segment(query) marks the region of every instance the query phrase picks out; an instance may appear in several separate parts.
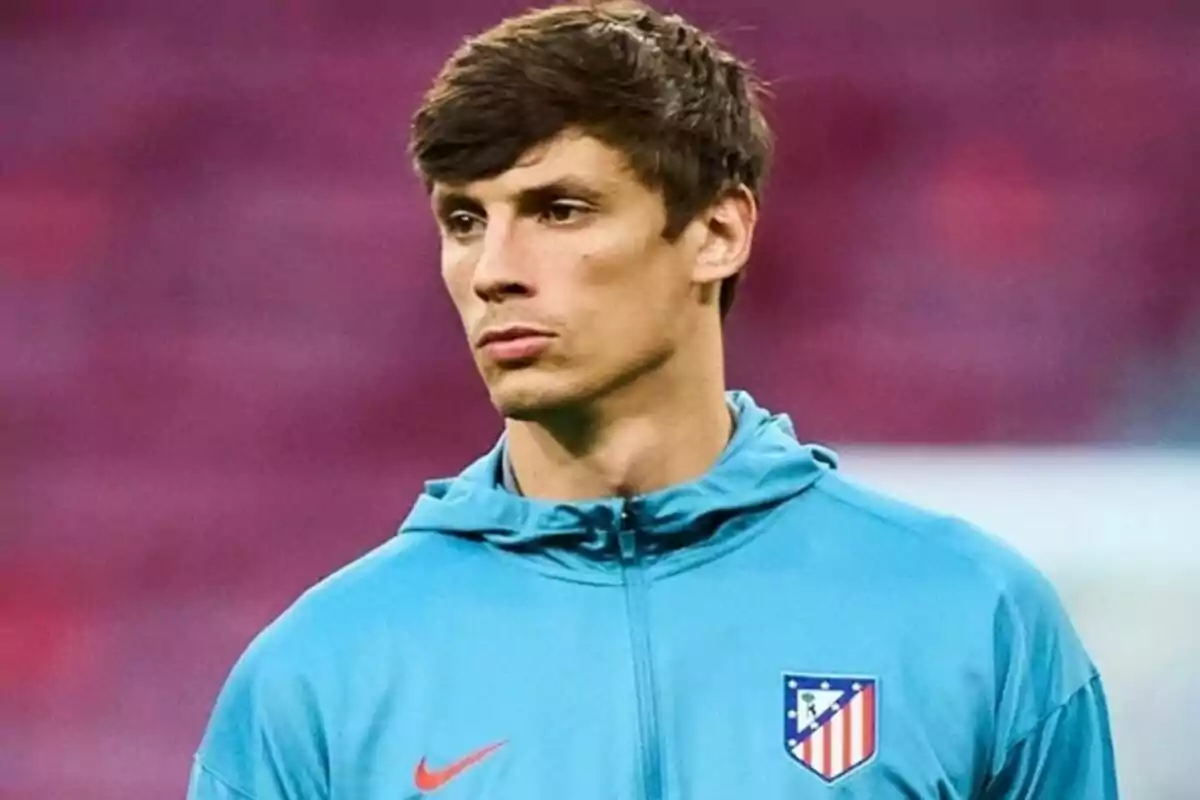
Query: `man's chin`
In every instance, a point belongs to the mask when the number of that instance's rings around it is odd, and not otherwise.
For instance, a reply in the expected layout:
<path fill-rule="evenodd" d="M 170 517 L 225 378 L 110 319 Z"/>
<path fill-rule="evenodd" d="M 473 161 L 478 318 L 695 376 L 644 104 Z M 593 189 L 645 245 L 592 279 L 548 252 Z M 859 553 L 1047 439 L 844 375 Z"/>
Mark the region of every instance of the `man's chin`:
<path fill-rule="evenodd" d="M 530 396 L 525 394 L 517 395 L 506 393 L 499 396 L 493 394 L 493 404 L 499 413 L 506 418 L 519 421 L 535 421 L 543 418 L 569 405 L 556 398 L 548 397 L 544 395 Z"/>
<path fill-rule="evenodd" d="M 552 385 L 539 381 L 503 380 L 501 384 L 490 387 L 490 394 L 493 405 L 503 417 L 519 421 L 536 421 L 579 405 L 583 400 L 582 393 L 561 385 Z M 508 376 L 515 379 L 519 376 Z"/>

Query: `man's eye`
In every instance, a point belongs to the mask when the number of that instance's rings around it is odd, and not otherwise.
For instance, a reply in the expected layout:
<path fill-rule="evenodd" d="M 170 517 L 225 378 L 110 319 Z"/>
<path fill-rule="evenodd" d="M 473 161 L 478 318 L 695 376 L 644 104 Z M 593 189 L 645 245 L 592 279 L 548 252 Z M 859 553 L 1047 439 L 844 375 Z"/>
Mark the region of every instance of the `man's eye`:
<path fill-rule="evenodd" d="M 445 218 L 444 223 L 447 232 L 454 236 L 459 237 L 467 236 L 476 232 L 478 226 L 482 225 L 482 220 L 476 215 L 463 211 L 457 211 L 450 214 Z"/>
<path fill-rule="evenodd" d="M 568 201 L 557 201 L 547 205 L 541 214 L 544 220 L 553 224 L 563 224 L 571 222 L 589 211 L 589 207 L 581 203 Z"/>

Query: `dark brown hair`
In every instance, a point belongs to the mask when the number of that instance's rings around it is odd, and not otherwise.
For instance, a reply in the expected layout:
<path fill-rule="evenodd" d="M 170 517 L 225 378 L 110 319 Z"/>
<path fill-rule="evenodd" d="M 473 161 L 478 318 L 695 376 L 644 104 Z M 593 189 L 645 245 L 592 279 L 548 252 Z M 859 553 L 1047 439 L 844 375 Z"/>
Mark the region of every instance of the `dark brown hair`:
<path fill-rule="evenodd" d="M 569 128 L 577 128 L 624 152 L 637 177 L 647 186 L 662 191 L 667 217 L 664 237 L 673 241 L 693 218 L 727 192 L 743 184 L 759 199 L 771 155 L 771 133 L 759 107 L 763 86 L 746 64 L 719 46 L 711 36 L 674 15 L 666 16 L 638 2 L 596 2 L 559 5 L 513 17 L 465 42 L 446 62 L 413 118 L 410 150 L 418 172 L 429 188 L 435 183 L 460 183 L 492 177 L 510 168 L 524 152 Z M 738 275 L 721 286 L 720 309 L 723 317 L 733 301 Z"/>

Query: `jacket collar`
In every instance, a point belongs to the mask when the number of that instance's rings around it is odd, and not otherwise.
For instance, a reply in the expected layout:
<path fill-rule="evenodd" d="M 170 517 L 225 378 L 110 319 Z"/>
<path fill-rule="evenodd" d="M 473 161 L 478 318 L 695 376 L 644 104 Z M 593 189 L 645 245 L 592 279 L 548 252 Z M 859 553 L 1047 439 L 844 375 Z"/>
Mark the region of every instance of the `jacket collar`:
<path fill-rule="evenodd" d="M 573 551 L 594 558 L 613 558 L 618 554 L 618 539 L 622 530 L 633 530 L 639 552 L 649 553 L 680 548 L 710 536 L 723 521 L 739 514 L 772 507 L 804 491 L 827 470 L 837 468 L 836 454 L 820 446 L 799 444 L 788 416 L 765 411 L 746 392 L 730 392 L 728 398 L 737 418 L 734 434 L 719 460 L 699 479 L 632 498 L 602 498 L 579 502 L 549 502 L 521 496 L 505 488 L 501 479 L 506 444 L 503 435 L 491 450 L 456 477 L 429 481 L 399 532 L 433 532 L 483 540 L 502 549 L 526 553 L 549 549 Z"/>

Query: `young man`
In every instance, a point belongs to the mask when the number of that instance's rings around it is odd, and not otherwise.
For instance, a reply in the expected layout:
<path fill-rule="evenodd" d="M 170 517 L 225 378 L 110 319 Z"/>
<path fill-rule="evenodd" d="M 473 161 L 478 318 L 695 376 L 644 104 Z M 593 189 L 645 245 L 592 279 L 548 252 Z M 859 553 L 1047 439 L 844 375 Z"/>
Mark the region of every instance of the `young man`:
<path fill-rule="evenodd" d="M 831 452 L 796 442 L 788 420 L 723 387 L 722 320 L 749 254 L 770 145 L 748 68 L 684 21 L 627 4 L 558 7 L 512 19 L 466 43 L 447 63 L 414 120 L 412 149 L 442 232 L 442 274 L 505 430 L 496 447 L 456 478 L 429 483 L 395 539 L 313 588 L 257 638 L 232 671 L 195 760 L 191 800 L 396 800 L 400 798 L 774 800 L 813 798 L 1115 799 L 1117 795 L 1102 683 L 1049 586 L 1024 560 L 967 524 L 886 499 L 841 477 Z"/>

